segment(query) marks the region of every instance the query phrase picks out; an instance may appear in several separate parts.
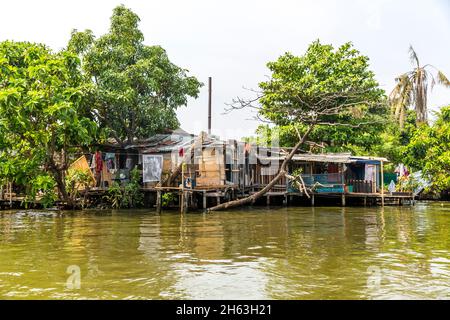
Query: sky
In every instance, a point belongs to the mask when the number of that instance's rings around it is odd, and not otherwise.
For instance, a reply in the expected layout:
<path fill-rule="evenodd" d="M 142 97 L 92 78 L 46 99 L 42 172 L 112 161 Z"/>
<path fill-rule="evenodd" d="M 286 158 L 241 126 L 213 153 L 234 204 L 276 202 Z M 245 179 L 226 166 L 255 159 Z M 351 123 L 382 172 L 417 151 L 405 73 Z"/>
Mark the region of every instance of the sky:
<path fill-rule="evenodd" d="M 225 138 L 239 138 L 253 134 L 259 124 L 250 110 L 240 110 L 224 114 L 226 104 L 236 97 L 248 98 L 253 96 L 248 89 L 255 88 L 270 75 L 266 63 L 273 61 L 286 52 L 301 56 L 311 42 L 318 39 L 323 43 L 339 46 L 350 40 L 360 52 L 370 58 L 370 67 L 375 73 L 380 86 L 388 93 L 392 90 L 396 76 L 411 69 L 408 51 L 409 45 L 413 45 L 422 64 L 431 63 L 450 77 L 450 0 L 271 0 L 189 0 L 122 0 L 30 1 L 20 0 L 10 1 L 0 0 L 0 41 L 7 40 L 39 42 L 58 50 L 66 46 L 72 29 L 84 30 L 91 29 L 97 37 L 106 33 L 109 27 L 109 19 L 115 6 L 122 4 L 132 9 L 141 19 L 140 27 L 148 45 L 160 45 L 165 48 L 172 62 L 185 69 L 204 83 L 198 99 L 190 99 L 188 105 L 179 109 L 178 116 L 183 129 L 195 134 L 207 129 L 208 77 L 213 77 L 212 105 L 212 133 Z M 450 90 L 436 85 L 429 97 L 429 109 L 435 110 L 444 105 L 450 104 Z"/>

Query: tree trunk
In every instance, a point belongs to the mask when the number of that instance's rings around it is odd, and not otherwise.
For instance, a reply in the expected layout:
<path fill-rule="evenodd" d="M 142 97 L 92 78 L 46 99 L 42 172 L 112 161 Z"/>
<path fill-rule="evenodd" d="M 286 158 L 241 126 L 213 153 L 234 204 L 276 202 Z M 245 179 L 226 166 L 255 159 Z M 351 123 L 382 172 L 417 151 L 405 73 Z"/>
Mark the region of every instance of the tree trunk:
<path fill-rule="evenodd" d="M 60 200 L 67 202 L 67 203 L 70 207 L 73 203 L 70 198 L 67 192 L 65 183 L 63 175 L 61 171 L 56 168 L 55 168 L 53 169 L 52 170 L 53 176 L 56 182 L 59 194 L 60 194 Z"/>
<path fill-rule="evenodd" d="M 215 211 L 232 208 L 252 203 L 265 194 L 286 174 L 286 167 L 288 163 L 304 142 L 311 131 L 313 127 L 312 123 L 308 128 L 306 132 L 303 136 L 286 157 L 280 167 L 279 171 L 275 177 L 262 189 L 254 194 L 242 199 L 232 201 L 221 204 L 207 209 L 207 212 Z"/>

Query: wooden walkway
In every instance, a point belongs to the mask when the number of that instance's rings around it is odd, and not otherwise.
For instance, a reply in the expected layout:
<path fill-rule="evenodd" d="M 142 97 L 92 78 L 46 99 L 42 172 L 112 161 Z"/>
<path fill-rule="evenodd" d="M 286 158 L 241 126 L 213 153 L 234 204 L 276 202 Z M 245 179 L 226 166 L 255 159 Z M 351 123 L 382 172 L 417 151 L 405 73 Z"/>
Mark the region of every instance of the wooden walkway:
<path fill-rule="evenodd" d="M 290 192 L 276 187 L 276 190 L 267 192 L 260 200 L 258 204 L 274 205 L 290 205 L 297 204 L 314 206 L 323 204 L 329 199 L 343 206 L 349 205 L 402 205 L 407 203 L 414 204 L 414 196 L 410 193 L 380 194 L 382 193 L 333 193 L 309 192 L 309 198 L 306 194 L 299 192 Z M 146 207 L 156 207 L 157 211 L 160 212 L 163 204 L 163 193 L 171 193 L 177 196 L 176 206 L 183 212 L 189 209 L 206 209 L 221 203 L 246 197 L 257 192 L 262 186 L 252 187 L 248 187 L 243 190 L 234 185 L 224 185 L 220 186 L 190 188 L 172 187 L 161 187 L 141 188 L 142 191 L 149 196 L 150 200 Z M 24 197 L 20 196 L 0 199 L 0 208 L 21 207 Z M 88 197 L 99 198 L 104 196 L 108 188 L 94 188 L 88 191 Z"/>

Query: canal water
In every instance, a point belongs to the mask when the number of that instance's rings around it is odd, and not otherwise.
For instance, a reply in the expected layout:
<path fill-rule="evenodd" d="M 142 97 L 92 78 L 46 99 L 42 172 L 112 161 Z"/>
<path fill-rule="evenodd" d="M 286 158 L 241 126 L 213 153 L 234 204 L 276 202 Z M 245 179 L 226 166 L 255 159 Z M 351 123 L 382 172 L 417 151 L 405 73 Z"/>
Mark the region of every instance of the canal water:
<path fill-rule="evenodd" d="M 0 211 L 0 298 L 7 299 L 290 299 L 450 299 L 450 204 L 436 202 L 400 207 L 345 208 L 337 207 L 261 207 L 209 214 L 190 213 L 183 216 L 173 211 L 159 216 L 148 210 L 59 212 L 55 211 Z"/>

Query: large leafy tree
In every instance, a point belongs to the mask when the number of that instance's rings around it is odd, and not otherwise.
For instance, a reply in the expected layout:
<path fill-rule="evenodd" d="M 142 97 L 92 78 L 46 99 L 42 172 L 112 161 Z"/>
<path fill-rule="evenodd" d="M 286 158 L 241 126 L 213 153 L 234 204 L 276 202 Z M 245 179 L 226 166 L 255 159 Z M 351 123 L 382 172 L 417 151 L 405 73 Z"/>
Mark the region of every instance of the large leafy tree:
<path fill-rule="evenodd" d="M 335 100 L 337 108 L 329 110 L 325 112 L 318 110 L 317 117 L 322 118 L 319 122 L 326 121 L 327 125 L 315 125 L 308 136 L 309 144 L 308 150 L 315 146 L 314 150 L 335 152 L 350 151 L 358 151 L 358 153 L 370 153 L 374 147 L 381 143 L 381 135 L 388 120 L 388 110 L 386 104 L 382 104 L 383 94 L 381 90 L 366 89 L 362 87 L 377 86 L 372 72 L 368 70 L 368 58 L 361 55 L 348 43 L 341 47 L 335 53 L 332 46 L 328 46 L 315 42 L 310 47 L 307 56 L 296 57 L 288 53 L 274 63 L 269 64 L 269 68 L 275 71 L 281 67 L 290 69 L 290 74 L 273 74 L 280 79 L 261 84 L 269 88 L 263 94 L 261 100 L 265 105 L 260 114 L 269 119 L 275 126 L 266 124 L 259 127 L 257 133 L 262 142 L 270 140 L 272 136 L 277 136 L 281 146 L 293 147 L 298 140 L 297 130 L 304 128 L 309 123 L 315 122 L 311 114 L 306 113 L 306 122 L 296 118 L 295 113 L 299 112 L 298 107 L 302 105 L 303 111 L 308 111 L 308 105 L 323 103 L 324 110 L 333 105 L 325 106 L 329 102 Z M 351 81 L 361 81 L 360 93 L 356 100 L 350 96 L 344 97 L 341 92 L 345 91 L 345 85 L 352 85 Z M 277 110 L 281 104 L 290 105 L 293 110 L 287 109 L 281 113 Z M 329 100 L 329 92 L 334 92 L 336 99 Z M 358 99 L 365 97 L 369 103 L 359 103 Z M 280 92 L 276 86 L 283 86 L 284 92 Z M 374 104 L 372 98 L 380 103 Z M 275 114 L 271 109 L 277 108 Z M 350 78 L 349 70 L 354 78 Z M 339 105 L 339 101 L 343 103 L 343 107 Z M 287 96 L 290 101 L 286 104 Z"/>
<path fill-rule="evenodd" d="M 380 89 L 372 71 L 369 70 L 368 57 L 362 55 L 353 47 L 351 43 L 347 43 L 336 49 L 331 45 L 324 45 L 315 40 L 308 48 L 305 54 L 301 56 L 295 56 L 289 53 L 284 54 L 276 61 L 266 64 L 272 73 L 268 80 L 259 84 L 260 89 L 255 99 L 249 100 L 237 98 L 231 109 L 251 108 L 256 109 L 258 117 L 265 121 L 269 121 L 278 126 L 290 126 L 297 137 L 297 141 L 294 146 L 281 165 L 278 173 L 271 182 L 260 191 L 247 198 L 230 202 L 209 209 L 217 210 L 249 203 L 262 196 L 274 186 L 280 178 L 286 174 L 286 166 L 293 156 L 315 129 L 335 127 L 350 127 L 370 126 L 385 119 L 378 114 L 383 114 L 385 99 L 384 91 Z"/>
<path fill-rule="evenodd" d="M 148 46 L 143 43 L 144 39 L 142 32 L 138 29 L 139 17 L 130 10 L 123 6 L 119 6 L 114 9 L 111 19 L 111 25 L 108 33 L 96 39 L 91 31 L 78 32 L 74 30 L 68 46 L 69 50 L 79 54 L 82 60 L 83 69 L 87 80 L 92 82 L 92 111 L 95 117 L 111 137 L 121 144 L 129 144 L 136 138 L 146 138 L 153 134 L 169 129 L 173 129 L 179 126 L 175 111 L 179 106 L 186 105 L 188 97 L 197 97 L 201 83 L 194 77 L 187 75 L 188 71 L 177 66 L 170 61 L 164 49 L 159 46 Z"/>
<path fill-rule="evenodd" d="M 432 126 L 421 125 L 415 132 L 407 146 L 403 149 L 403 161 L 408 165 L 415 170 L 422 170 L 426 177 L 428 177 L 432 183 L 432 189 L 438 192 L 450 189 L 450 105 L 442 108 L 437 115 L 437 119 Z"/>
<path fill-rule="evenodd" d="M 28 187 L 28 191 L 33 193 L 42 187 L 50 192 L 55 182 L 62 200 L 68 199 L 65 183 L 65 173 L 69 164 L 69 154 L 76 152 L 93 141 L 96 131 L 96 124 L 88 118 L 83 116 L 85 92 L 77 55 L 64 51 L 55 54 L 43 45 L 23 42 L 13 42 L 8 41 L 0 43 L 0 176 Z"/>
<path fill-rule="evenodd" d="M 429 64 L 421 65 L 418 56 L 411 45 L 409 49 L 411 62 L 414 67 L 414 69 L 401 75 L 396 78 L 396 84 L 389 97 L 393 114 L 398 121 L 401 128 L 403 128 L 408 108 L 413 106 L 416 113 L 416 120 L 417 124 L 427 123 L 428 116 L 427 101 L 429 89 L 432 89 L 436 83 L 440 84 L 446 87 L 450 87 L 450 82 L 443 72 L 437 69 L 433 66 Z M 435 75 L 430 71 L 436 71 Z"/>

